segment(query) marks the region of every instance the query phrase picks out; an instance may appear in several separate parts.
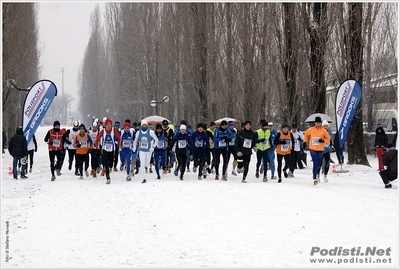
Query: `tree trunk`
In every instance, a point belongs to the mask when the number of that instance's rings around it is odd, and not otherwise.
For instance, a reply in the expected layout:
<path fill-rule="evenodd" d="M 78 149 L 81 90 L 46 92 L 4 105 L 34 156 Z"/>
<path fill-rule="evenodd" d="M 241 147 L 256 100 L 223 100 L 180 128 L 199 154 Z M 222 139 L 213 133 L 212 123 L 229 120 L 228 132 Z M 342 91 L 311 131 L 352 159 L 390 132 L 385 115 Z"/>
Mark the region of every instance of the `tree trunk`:
<path fill-rule="evenodd" d="M 351 3 L 349 6 L 349 35 L 351 44 L 350 45 L 350 65 L 348 77 L 357 80 L 362 86 L 363 76 L 363 54 L 362 31 L 362 3 Z M 356 164 L 369 165 L 369 163 L 365 153 L 365 149 L 363 135 L 362 106 L 362 100 L 360 100 L 358 106 L 351 124 L 347 138 L 348 150 L 348 164 Z"/>

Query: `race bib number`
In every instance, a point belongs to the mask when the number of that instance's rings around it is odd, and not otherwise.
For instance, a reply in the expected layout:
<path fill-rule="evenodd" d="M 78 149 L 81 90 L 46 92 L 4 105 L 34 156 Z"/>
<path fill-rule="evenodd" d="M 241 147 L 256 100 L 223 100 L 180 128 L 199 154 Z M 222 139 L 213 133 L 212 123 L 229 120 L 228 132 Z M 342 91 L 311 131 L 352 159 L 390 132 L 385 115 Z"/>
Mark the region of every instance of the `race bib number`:
<path fill-rule="evenodd" d="M 142 139 L 140 141 L 140 148 L 143 149 L 147 149 L 149 148 L 149 144 L 147 138 L 148 137 L 142 137 Z"/>
<path fill-rule="evenodd" d="M 131 147 L 131 141 L 129 140 L 125 140 L 122 142 L 122 146 L 125 148 L 127 148 Z"/>
<path fill-rule="evenodd" d="M 159 139 L 157 147 L 160 148 L 164 148 L 165 147 L 164 144 L 165 146 L 165 141 L 160 141 Z"/>
<path fill-rule="evenodd" d="M 252 142 L 252 140 L 250 139 L 244 139 L 244 142 L 243 147 L 246 148 L 251 148 Z"/>
<path fill-rule="evenodd" d="M 219 143 L 219 147 L 226 147 L 226 142 L 224 140 L 220 140 Z"/>
<path fill-rule="evenodd" d="M 203 146 L 203 141 L 196 141 L 195 144 L 196 147 L 199 148 Z"/>
<path fill-rule="evenodd" d="M 261 142 L 260 145 L 262 147 L 266 147 L 267 146 L 267 142 L 265 141 L 263 142 Z"/>
<path fill-rule="evenodd" d="M 187 142 L 186 140 L 179 140 L 178 143 L 178 148 L 186 148 Z"/>
<path fill-rule="evenodd" d="M 288 152 L 289 148 L 289 144 L 282 144 L 281 147 L 281 151 L 284 152 Z"/>
<path fill-rule="evenodd" d="M 82 147 L 87 147 L 87 140 L 82 140 L 81 142 L 80 140 L 81 146 Z"/>
<path fill-rule="evenodd" d="M 235 142 L 235 138 L 233 139 L 229 142 L 229 146 L 234 146 Z"/>
<path fill-rule="evenodd" d="M 113 143 L 112 142 L 108 142 L 104 144 L 104 148 L 107 152 L 108 150 L 108 152 L 113 150 Z"/>
<path fill-rule="evenodd" d="M 53 142 L 53 146 L 55 147 L 59 147 L 60 145 L 60 140 L 56 139 L 54 139 Z"/>
<path fill-rule="evenodd" d="M 312 145 L 319 145 L 320 144 L 319 141 L 320 138 L 318 137 L 312 137 Z"/>

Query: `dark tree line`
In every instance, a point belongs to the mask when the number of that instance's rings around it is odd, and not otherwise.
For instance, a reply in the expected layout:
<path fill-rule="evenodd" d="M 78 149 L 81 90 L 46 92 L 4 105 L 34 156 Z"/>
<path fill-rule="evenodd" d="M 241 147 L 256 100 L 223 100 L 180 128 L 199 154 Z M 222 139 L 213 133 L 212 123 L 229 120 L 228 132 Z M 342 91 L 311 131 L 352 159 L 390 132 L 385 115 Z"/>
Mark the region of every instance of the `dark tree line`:
<path fill-rule="evenodd" d="M 176 123 L 183 119 L 194 125 L 198 122 L 207 122 L 226 116 L 252 121 L 256 127 L 262 118 L 278 124 L 296 122 L 301 124 L 307 116 L 315 112 L 325 112 L 328 103 L 336 98 L 334 94 L 327 98 L 327 88 L 337 88 L 345 79 L 355 78 L 363 85 L 363 97 L 347 140 L 355 155 L 349 155 L 349 163 L 366 163 L 362 140 L 362 117 L 367 114 L 367 121 L 372 121 L 374 99 L 379 93 L 370 82 L 377 78 L 397 74 L 397 3 L 172 3 L 118 3 L 107 3 L 103 15 L 98 7 L 92 13 L 90 22 L 91 33 L 79 74 L 79 109 L 82 115 L 95 115 L 99 118 L 107 116 L 120 120 L 129 118 L 135 122 L 152 114 L 161 114 Z M 3 78 L 14 78 L 21 86 L 31 86 L 40 76 L 39 56 L 35 4 L 25 3 L 3 3 Z M 18 110 L 12 103 L 18 103 L 19 93 L 6 87 L 3 83 L 3 126 L 7 128 L 17 124 Z M 171 101 L 151 107 L 150 100 L 160 101 L 167 95 Z M 397 83 L 392 90 L 397 91 Z"/>

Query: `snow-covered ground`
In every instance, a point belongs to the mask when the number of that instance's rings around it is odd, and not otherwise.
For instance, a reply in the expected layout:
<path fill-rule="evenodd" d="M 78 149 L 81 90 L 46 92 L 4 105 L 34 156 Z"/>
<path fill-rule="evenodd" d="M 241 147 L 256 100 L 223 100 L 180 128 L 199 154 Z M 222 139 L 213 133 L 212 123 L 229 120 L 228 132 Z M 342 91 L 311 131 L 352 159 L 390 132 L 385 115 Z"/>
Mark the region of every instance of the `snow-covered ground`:
<path fill-rule="evenodd" d="M 158 183 L 155 173 L 147 175 L 147 184 L 141 184 L 142 178 L 136 174 L 130 182 L 126 181 L 124 172 L 111 172 L 111 185 L 106 185 L 105 177 L 80 179 L 67 169 L 67 157 L 61 175 L 52 183 L 46 144 L 43 139 L 50 126 L 39 128 L 36 134 L 39 149 L 35 154 L 33 171 L 26 180 L 14 180 L 7 172 L 13 161 L 8 153 L 2 155 L 1 267 L 232 267 L 367 267 L 372 268 L 399 267 L 399 190 L 385 189 L 377 171 L 377 158 L 368 155 L 371 167 L 350 165 L 343 165 L 349 173 L 329 174 L 329 183 L 322 182 L 314 188 L 312 180 L 312 163 L 308 155 L 308 168 L 295 171 L 295 178 L 284 179 L 280 185 L 275 180 L 263 183 L 261 178 L 255 179 L 255 157 L 253 153 L 247 184 L 241 184 L 241 176 L 229 176 L 226 182 L 216 181 L 212 175 L 200 182 L 194 172 L 186 172 L 183 183 L 171 173 L 165 176 Z M 343 255 L 333 255 L 335 246 Z M 383 250 L 370 254 L 375 247 Z M 321 251 L 311 256 L 312 249 Z M 346 248 L 350 254 L 345 256 Z"/>

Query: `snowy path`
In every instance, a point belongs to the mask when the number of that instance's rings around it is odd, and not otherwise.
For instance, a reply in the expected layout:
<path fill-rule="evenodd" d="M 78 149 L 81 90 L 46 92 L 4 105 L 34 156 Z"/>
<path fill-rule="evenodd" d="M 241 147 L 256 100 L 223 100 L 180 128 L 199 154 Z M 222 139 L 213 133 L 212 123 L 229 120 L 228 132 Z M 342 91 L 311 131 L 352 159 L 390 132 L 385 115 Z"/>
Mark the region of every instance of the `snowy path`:
<path fill-rule="evenodd" d="M 124 172 L 111 172 L 111 185 L 106 185 L 104 177 L 79 179 L 64 165 L 63 174 L 51 183 L 47 150 L 43 138 L 49 127 L 41 127 L 36 134 L 40 148 L 35 156 L 34 168 L 28 179 L 15 181 L 8 174 L 11 158 L 8 153 L 2 156 L 2 263 L 3 267 L 80 267 L 86 266 L 105 267 L 117 266 L 140 267 L 320 267 L 329 265 L 310 263 L 310 253 L 312 246 L 329 249 L 336 247 L 349 248 L 366 247 L 391 248 L 391 263 L 381 264 L 346 264 L 345 267 L 398 267 L 399 209 L 398 190 L 385 189 L 377 172 L 377 159 L 369 155 L 371 167 L 345 165 L 349 173 L 329 175 L 329 183 L 321 182 L 317 187 L 313 186 L 311 178 L 311 161 L 307 169 L 295 171 L 295 178 L 283 179 L 283 183 L 277 185 L 276 180 L 265 183 L 254 177 L 255 167 L 255 155 L 253 155 L 247 184 L 240 183 L 241 177 L 229 176 L 227 182 L 216 181 L 211 177 L 201 181 L 197 180 L 197 174 L 191 172 L 185 173 L 185 181 L 181 182 L 172 174 L 165 175 L 158 183 L 154 172 L 147 177 L 148 183 L 142 185 L 140 176 L 136 175 L 131 182 L 126 182 Z M 9 247 L 9 258 L 6 262 L 6 243 Z"/>

